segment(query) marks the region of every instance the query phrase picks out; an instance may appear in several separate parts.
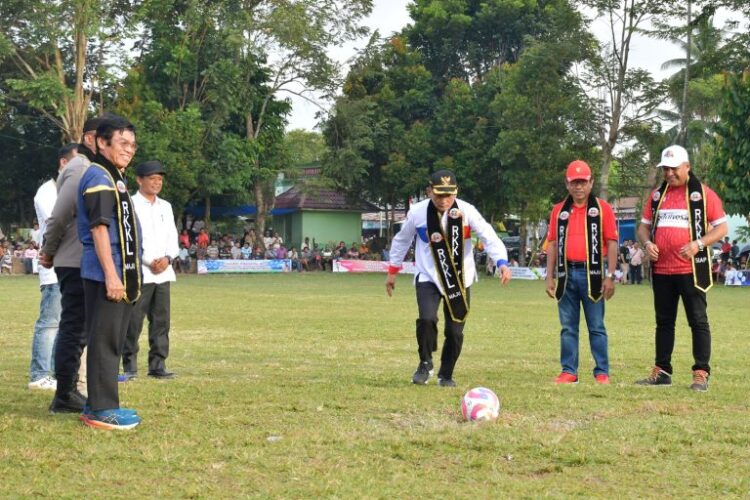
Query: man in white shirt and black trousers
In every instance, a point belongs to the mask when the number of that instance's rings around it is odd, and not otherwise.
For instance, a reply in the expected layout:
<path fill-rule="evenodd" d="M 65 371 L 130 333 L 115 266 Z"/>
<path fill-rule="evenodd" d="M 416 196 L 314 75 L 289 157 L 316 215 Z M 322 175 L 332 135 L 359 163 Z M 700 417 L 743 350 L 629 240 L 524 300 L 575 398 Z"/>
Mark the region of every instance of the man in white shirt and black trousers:
<path fill-rule="evenodd" d="M 471 236 L 472 231 L 482 240 L 489 258 L 496 262 L 501 283 L 506 284 L 511 278 L 506 248 L 492 227 L 471 204 L 456 198 L 458 190 L 455 174 L 447 170 L 440 170 L 432 174 L 428 192 L 429 198 L 411 206 L 401 230 L 392 240 L 388 273 L 385 285 L 387 294 L 391 296 L 395 287 L 396 276 L 401 269 L 404 258 L 416 235 L 415 260 L 416 274 L 414 278 L 419 314 L 416 324 L 416 333 L 420 362 L 411 382 L 425 385 L 433 372 L 432 353 L 437 350 L 437 318 L 439 304 L 443 301 L 445 339 L 441 356 L 441 364 L 438 374 L 438 386 L 454 387 L 453 371 L 463 345 L 463 331 L 470 305 L 470 287 L 477 279 Z"/>
<path fill-rule="evenodd" d="M 148 375 L 153 378 L 164 379 L 174 378 L 175 374 L 166 370 L 165 361 L 169 353 L 170 307 L 170 283 L 177 279 L 171 263 L 179 255 L 178 236 L 171 204 L 157 196 L 162 190 L 165 171 L 160 161 L 147 161 L 135 167 L 139 191 L 131 197 L 141 226 L 143 255 L 143 276 L 142 295 L 135 308 L 130 320 L 122 358 L 124 373 L 119 380 L 125 382 L 137 376 L 137 356 L 139 349 L 138 342 L 145 316 L 149 321 L 149 340 Z"/>

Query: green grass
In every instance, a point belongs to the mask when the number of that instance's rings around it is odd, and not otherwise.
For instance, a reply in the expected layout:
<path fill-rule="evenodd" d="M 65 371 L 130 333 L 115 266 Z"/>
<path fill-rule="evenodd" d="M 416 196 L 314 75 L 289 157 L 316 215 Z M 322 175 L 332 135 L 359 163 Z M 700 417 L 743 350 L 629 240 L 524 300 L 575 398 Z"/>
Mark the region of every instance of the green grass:
<path fill-rule="evenodd" d="M 416 305 L 409 277 L 400 277 L 395 297 L 385 297 L 382 275 L 310 274 L 183 277 L 173 287 L 172 345 L 168 366 L 180 375 L 170 382 L 142 378 L 120 387 L 123 405 L 138 408 L 144 423 L 132 432 L 107 432 L 86 428 L 73 416 L 48 416 L 49 394 L 26 390 L 31 338 L 39 297 L 35 277 L 0 278 L 0 497 L 171 497 L 398 498 L 495 497 L 746 497 L 750 492 L 750 430 L 747 363 L 749 290 L 718 287 L 709 294 L 709 313 L 714 334 L 711 391 L 698 395 L 690 390 L 691 338 L 681 310 L 678 327 L 673 388 L 636 388 L 631 382 L 648 374 L 653 359 L 653 317 L 651 292 L 647 286 L 620 287 L 607 308 L 613 386 L 595 386 L 586 334 L 581 343 L 581 383 L 574 387 L 556 387 L 551 382 L 559 370 L 559 328 L 555 303 L 545 296 L 542 282 L 514 282 L 505 288 L 485 278 L 475 286 L 463 353 L 455 371 L 457 389 L 413 386 L 409 381 L 417 362 L 414 328 Z M 461 422 L 459 400 L 464 391 L 476 386 L 489 386 L 501 397 L 503 409 L 497 422 L 478 425 Z M 146 334 L 142 338 L 141 373 L 145 372 Z"/>

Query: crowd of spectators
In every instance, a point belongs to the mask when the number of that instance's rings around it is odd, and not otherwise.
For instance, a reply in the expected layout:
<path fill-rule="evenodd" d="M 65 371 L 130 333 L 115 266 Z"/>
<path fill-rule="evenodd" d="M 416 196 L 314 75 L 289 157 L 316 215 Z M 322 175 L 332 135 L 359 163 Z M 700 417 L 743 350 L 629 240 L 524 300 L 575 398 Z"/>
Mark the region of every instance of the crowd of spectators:
<path fill-rule="evenodd" d="M 33 238 L 39 238 L 38 226 L 37 224 L 30 234 L 28 239 L 6 239 L 4 236 L 0 237 L 0 274 L 14 274 L 19 271 L 25 274 L 31 274 L 36 272 L 36 265 L 39 249 L 39 242 Z M 14 266 L 15 261 L 21 263 L 21 271 L 18 266 Z"/>
<path fill-rule="evenodd" d="M 315 238 L 305 237 L 299 246 L 287 244 L 277 231 L 268 230 L 261 238 L 253 229 L 246 230 L 241 237 L 232 233 L 210 234 L 204 227 L 195 232 L 183 229 L 179 236 L 180 253 L 175 263 L 178 272 L 189 272 L 194 261 L 201 260 L 263 260 L 286 259 L 291 261 L 292 269 L 296 271 L 332 270 L 334 260 L 342 259 L 377 260 L 388 260 L 388 250 L 383 238 L 371 237 L 348 245 L 343 241 L 319 244 Z"/>

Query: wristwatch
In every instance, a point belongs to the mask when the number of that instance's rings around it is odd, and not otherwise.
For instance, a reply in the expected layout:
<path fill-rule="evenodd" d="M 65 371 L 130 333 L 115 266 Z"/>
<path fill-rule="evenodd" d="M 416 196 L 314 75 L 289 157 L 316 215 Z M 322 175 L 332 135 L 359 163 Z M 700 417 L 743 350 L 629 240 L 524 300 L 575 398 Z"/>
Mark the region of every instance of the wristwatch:
<path fill-rule="evenodd" d="M 701 238 L 697 238 L 696 242 L 698 246 L 699 252 L 701 252 L 704 250 L 705 246 Z"/>
<path fill-rule="evenodd" d="M 608 272 L 607 274 L 606 272 L 605 278 L 608 278 L 613 280 L 614 282 L 615 275 L 614 273 Z"/>

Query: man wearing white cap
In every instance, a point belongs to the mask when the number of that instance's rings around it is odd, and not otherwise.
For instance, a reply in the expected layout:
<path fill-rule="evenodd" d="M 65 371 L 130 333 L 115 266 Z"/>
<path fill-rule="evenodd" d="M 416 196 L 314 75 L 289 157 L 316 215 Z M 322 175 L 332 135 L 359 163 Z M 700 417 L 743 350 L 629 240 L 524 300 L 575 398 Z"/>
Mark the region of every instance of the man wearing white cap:
<path fill-rule="evenodd" d="M 675 325 L 679 300 L 681 297 L 692 333 L 693 357 L 694 357 L 692 391 L 707 391 L 710 373 L 711 335 L 706 309 L 706 293 L 713 285 L 711 267 L 710 247 L 727 234 L 727 221 L 721 201 L 714 191 L 698 180 L 691 171 L 687 150 L 674 144 L 663 151 L 659 165 L 663 172 L 664 181 L 659 188 L 653 191 L 650 202 L 644 205 L 641 224 L 638 229 L 638 235 L 652 264 L 652 280 L 656 321 L 655 344 L 655 365 L 649 377 L 635 382 L 640 385 L 670 385 L 673 371 L 671 361 L 675 338 Z"/>

